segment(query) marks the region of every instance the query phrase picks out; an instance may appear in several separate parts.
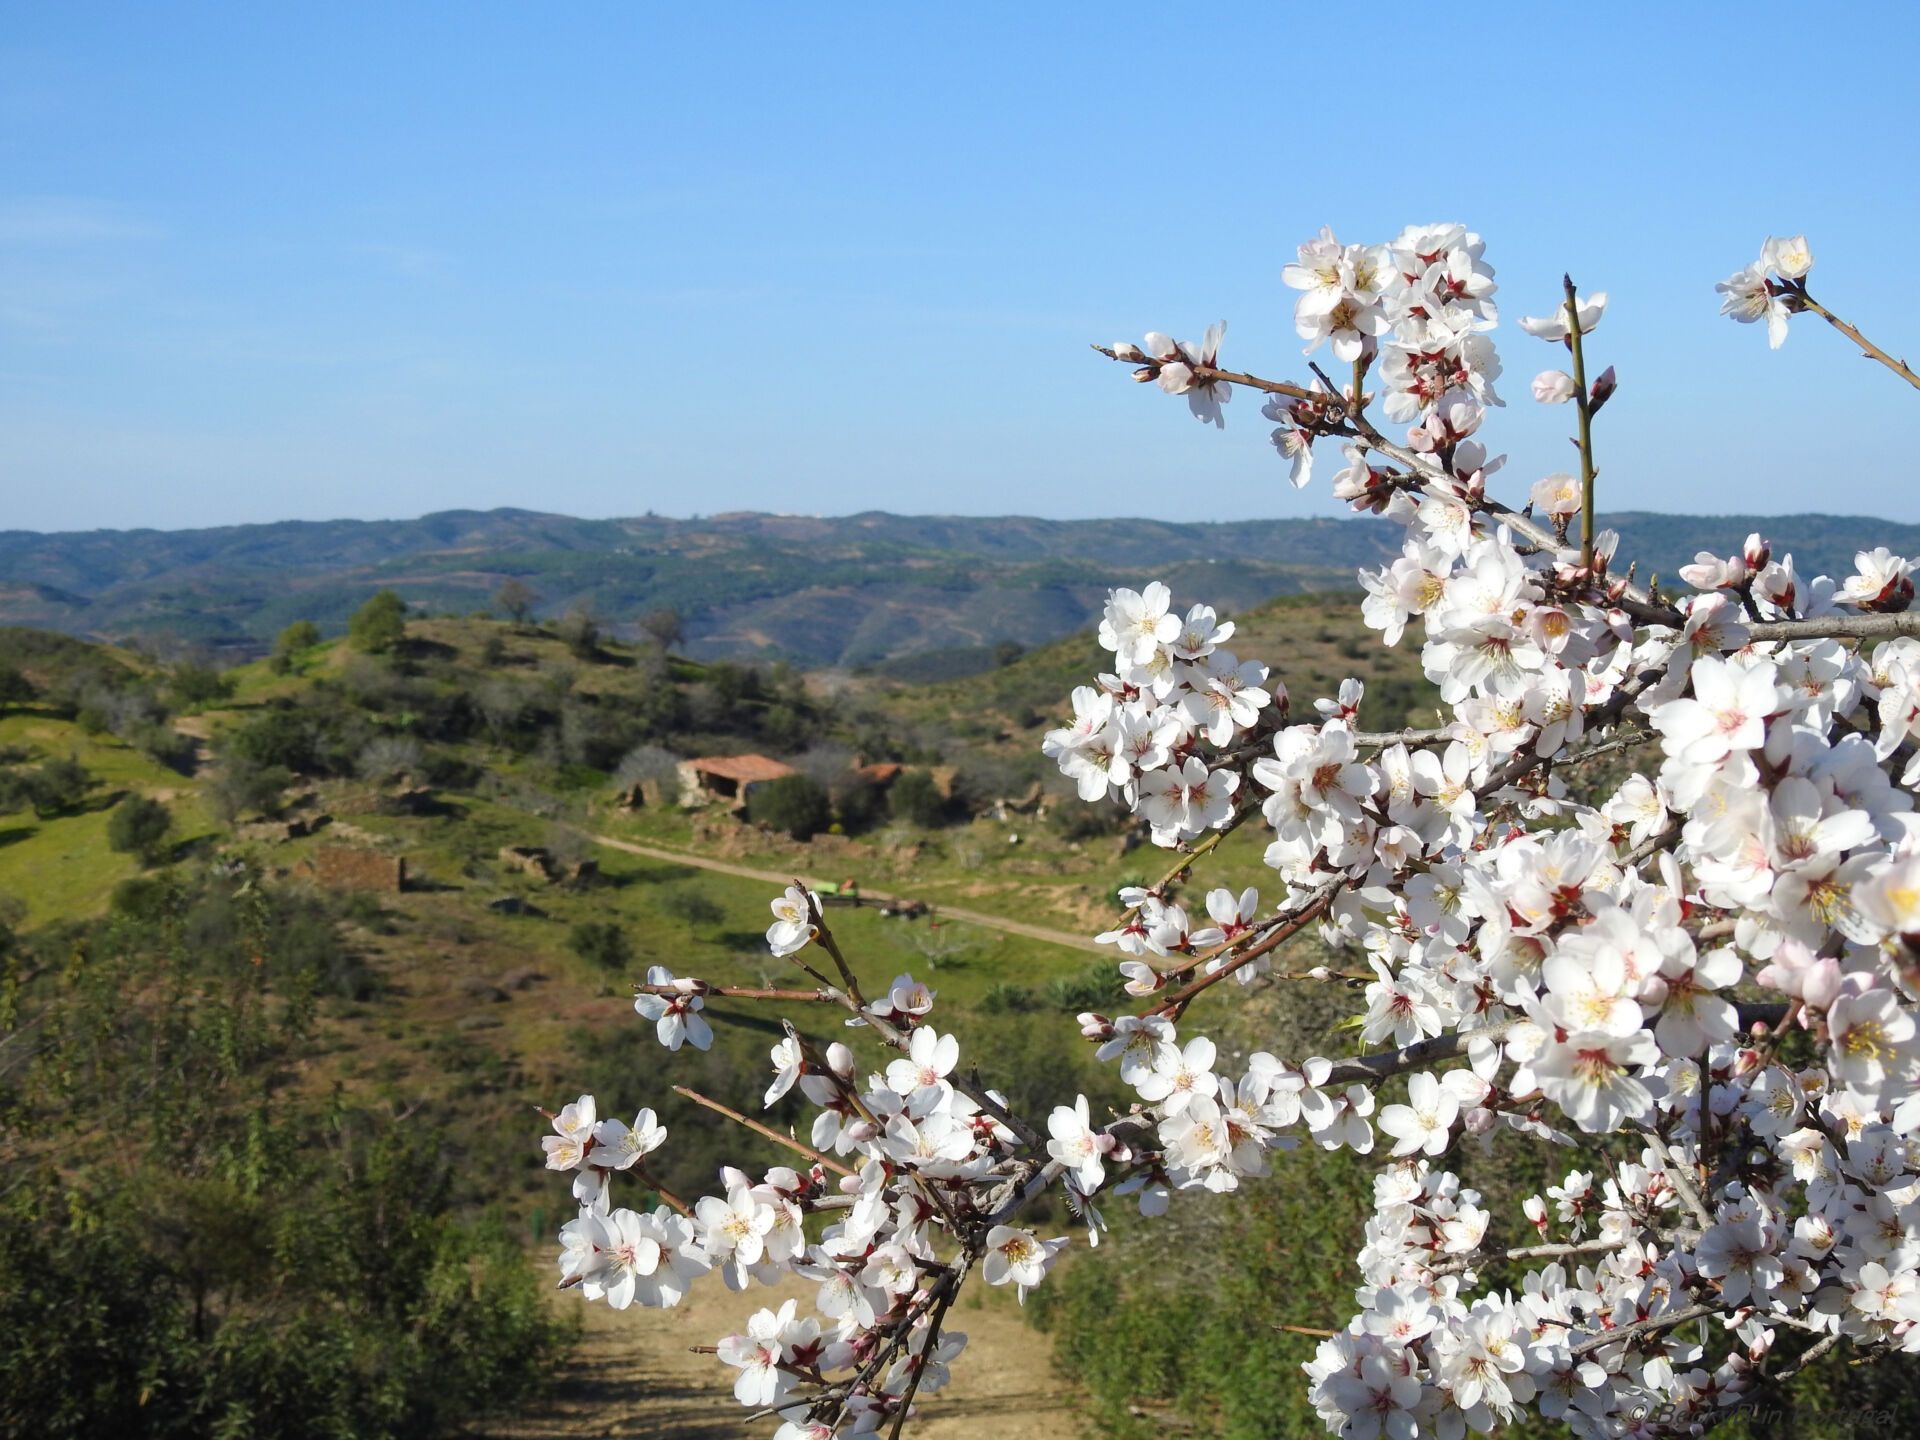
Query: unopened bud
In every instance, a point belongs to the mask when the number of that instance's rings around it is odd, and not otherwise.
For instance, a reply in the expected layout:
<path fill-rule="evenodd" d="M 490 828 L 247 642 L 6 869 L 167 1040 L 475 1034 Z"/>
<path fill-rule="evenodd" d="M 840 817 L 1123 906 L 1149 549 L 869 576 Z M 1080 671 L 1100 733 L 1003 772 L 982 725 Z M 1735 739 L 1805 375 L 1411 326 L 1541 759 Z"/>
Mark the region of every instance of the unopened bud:
<path fill-rule="evenodd" d="M 853 1071 L 855 1060 L 854 1054 L 849 1046 L 841 1042 L 834 1042 L 827 1048 L 826 1059 L 831 1070 L 837 1075 L 844 1077 L 851 1075 Z"/>
<path fill-rule="evenodd" d="M 1113 347 L 1113 352 L 1115 359 L 1123 361 L 1140 362 L 1147 358 L 1140 348 L 1131 342 L 1123 341 L 1116 343 Z"/>
<path fill-rule="evenodd" d="M 1590 413 L 1596 413 L 1617 390 L 1617 380 L 1614 368 L 1610 366 L 1593 382 L 1590 394 Z"/>
<path fill-rule="evenodd" d="M 1486 1107 L 1476 1107 L 1465 1114 L 1463 1126 L 1466 1133 L 1477 1137 L 1491 1132 L 1497 1122 L 1497 1117 L 1494 1111 Z"/>
<path fill-rule="evenodd" d="M 1082 1012 L 1076 1017 L 1083 1037 L 1090 1040 L 1103 1040 L 1113 1033 L 1112 1023 L 1108 1018 L 1096 1012 Z"/>
<path fill-rule="evenodd" d="M 1288 715 L 1290 708 L 1290 701 L 1288 691 L 1284 682 L 1276 682 L 1273 688 L 1273 702 L 1277 715 L 1283 718 Z"/>
<path fill-rule="evenodd" d="M 1148 383 L 1157 379 L 1157 368 L 1150 366 L 1145 366 L 1134 371 L 1131 378 L 1138 383 Z"/>
<path fill-rule="evenodd" d="M 1756 531 L 1747 537 L 1743 551 L 1743 558 L 1749 572 L 1757 572 L 1763 569 L 1771 562 L 1771 545 Z"/>
<path fill-rule="evenodd" d="M 1537 401 L 1544 404 L 1555 404 L 1562 403 L 1572 398 L 1575 388 L 1572 377 L 1562 370 L 1546 370 L 1537 375 L 1531 383 L 1532 394 Z"/>

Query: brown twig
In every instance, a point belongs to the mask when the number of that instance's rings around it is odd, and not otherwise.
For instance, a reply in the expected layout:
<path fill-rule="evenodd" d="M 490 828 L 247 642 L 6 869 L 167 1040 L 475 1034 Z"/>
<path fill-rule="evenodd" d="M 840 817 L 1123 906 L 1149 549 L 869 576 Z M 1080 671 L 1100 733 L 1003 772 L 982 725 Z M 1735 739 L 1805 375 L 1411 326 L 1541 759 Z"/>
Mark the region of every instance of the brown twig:
<path fill-rule="evenodd" d="M 940 1281 L 946 1287 L 932 1313 L 926 1338 L 922 1346 L 919 1364 L 912 1367 L 912 1374 L 890 1431 L 890 1440 L 899 1440 L 913 1400 L 928 1365 L 935 1362 L 934 1354 L 945 1315 L 957 1296 L 973 1257 L 967 1253 L 960 1260 L 956 1269 Z"/>
<path fill-rule="evenodd" d="M 1325 912 L 1344 882 L 1336 882 L 1328 885 L 1301 909 L 1281 920 L 1256 943 L 1243 950 L 1229 963 L 1210 973 L 1200 976 L 1145 1013 L 1176 1014 L 1184 1010 L 1198 995 L 1259 957 L 1272 951 Z"/>
<path fill-rule="evenodd" d="M 866 1003 L 856 977 L 827 926 L 816 895 L 797 879 L 794 884 L 806 895 L 815 933 L 814 938 L 834 961 L 846 991 L 857 1006 L 863 1007 Z"/>
<path fill-rule="evenodd" d="M 1854 326 L 1835 315 L 1807 293 L 1804 279 L 1791 288 L 1801 307 L 1818 315 L 1851 341 L 1860 347 L 1865 356 L 1884 365 L 1916 388 L 1920 388 L 1920 376 L 1903 361 L 1892 356 L 1870 341 Z"/>
<path fill-rule="evenodd" d="M 675 1085 L 672 1090 L 696 1103 L 721 1115 L 768 1139 L 812 1160 L 827 1169 L 843 1176 L 851 1176 L 856 1173 L 838 1161 L 807 1145 L 688 1087 Z"/>
<path fill-rule="evenodd" d="M 820 990 L 812 990 L 720 985 L 707 985 L 694 993 L 706 996 L 789 1002 L 807 1002 L 834 1003 L 832 996 Z M 635 993 L 669 996 L 680 996 L 690 993 L 676 984 L 644 984 L 635 986 Z"/>
<path fill-rule="evenodd" d="M 1687 1322 L 1719 1314 L 1725 1306 L 1697 1305 L 1681 1310 L 1604 1331 L 1572 1347 L 1570 1353 L 1575 1359 L 1613 1344 L 1669 1330 Z"/>
<path fill-rule="evenodd" d="M 1791 641 L 1825 638 L 1847 638 L 1859 640 L 1886 639 L 1908 636 L 1920 636 L 1920 610 L 1890 614 L 1836 615 L 1815 618 L 1747 623 L 1746 628 L 1749 639 L 1755 641 Z"/>
<path fill-rule="evenodd" d="M 1592 412 L 1585 374 L 1583 339 L 1580 325 L 1576 289 L 1570 275 L 1564 275 L 1563 281 L 1569 333 L 1566 340 L 1571 356 L 1579 436 L 1577 444 L 1580 453 L 1582 478 L 1581 543 L 1582 568 L 1591 573 L 1594 558 L 1593 523 L 1595 504 L 1595 480 L 1597 472 L 1592 459 L 1591 424 Z"/>

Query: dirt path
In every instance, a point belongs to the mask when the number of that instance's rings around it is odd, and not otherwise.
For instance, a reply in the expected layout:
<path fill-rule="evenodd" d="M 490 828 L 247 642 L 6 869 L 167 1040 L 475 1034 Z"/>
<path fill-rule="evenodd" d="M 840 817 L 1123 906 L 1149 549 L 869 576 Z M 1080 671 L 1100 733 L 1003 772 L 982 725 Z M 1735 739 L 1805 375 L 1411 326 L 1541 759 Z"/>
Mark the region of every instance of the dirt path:
<path fill-rule="evenodd" d="M 627 841 L 604 835 L 589 836 L 596 843 L 645 857 L 768 883 L 777 888 L 785 888 L 796 876 L 760 870 L 685 852 Z M 1100 953 L 1108 953 L 1090 937 L 1034 925 L 983 912 L 943 904 L 934 907 L 942 920 L 955 920 L 1066 947 Z M 865 894 L 863 898 L 876 903 L 892 897 L 875 892 Z M 818 883 L 816 877 L 797 876 L 810 885 Z"/>
<path fill-rule="evenodd" d="M 724 1333 L 741 1329 L 752 1311 L 796 1295 L 805 1306 L 810 1285 L 792 1284 L 735 1295 L 716 1282 L 696 1286 L 676 1309 L 616 1311 L 561 1295 L 559 1304 L 577 1303 L 585 1326 L 580 1346 L 560 1370 L 553 1390 L 526 1413 L 488 1424 L 472 1432 L 476 1440 L 571 1440 L 584 1435 L 622 1440 L 729 1440 L 770 1435 L 772 1422 L 745 1423 L 746 1410 L 731 1395 L 733 1371 L 709 1355 L 690 1354 L 691 1345 L 715 1343 Z M 919 1440 L 956 1440 L 990 1433 L 998 1440 L 1067 1440 L 1076 1433 L 1076 1397 L 1051 1374 L 1049 1341 L 1026 1326 L 1015 1309 L 997 1294 L 975 1309 L 964 1300 L 952 1313 L 948 1327 L 970 1337 L 949 1387 L 927 1401 L 908 1431 Z"/>

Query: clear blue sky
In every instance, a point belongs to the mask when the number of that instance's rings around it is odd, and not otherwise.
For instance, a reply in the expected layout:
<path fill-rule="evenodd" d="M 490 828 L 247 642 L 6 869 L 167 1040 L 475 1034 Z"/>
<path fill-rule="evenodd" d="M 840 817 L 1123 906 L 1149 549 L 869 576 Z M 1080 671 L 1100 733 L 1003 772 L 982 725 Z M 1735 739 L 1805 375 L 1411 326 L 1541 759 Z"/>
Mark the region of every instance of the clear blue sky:
<path fill-rule="evenodd" d="M 1323 221 L 1347 239 L 1387 239 L 1406 221 L 1462 219 L 1487 235 L 1507 317 L 1549 309 L 1563 268 L 1614 297 L 1596 347 L 1624 383 L 1597 436 L 1604 506 L 1712 512 L 1832 509 L 1920 520 L 1909 449 L 1920 398 L 1807 317 L 1775 355 L 1760 330 L 1718 319 L 1712 284 L 1753 257 L 1768 231 L 1810 233 L 1816 293 L 1894 348 L 1920 349 L 1912 253 L 1920 217 L 1910 136 L 1916 14 L 1911 6 L 1111 6 L 685 6 L 646 4 L 49 5 L 0 0 L 0 528 L 174 526 L 514 505 L 580 514 L 897 511 L 1207 518 L 1334 513 L 1324 481 L 1296 496 L 1244 395 L 1217 436 L 1085 348 L 1159 327 L 1185 337 L 1228 318 L 1227 360 L 1270 374 L 1301 373 L 1280 266 Z M 1525 381 L 1557 354 L 1507 323 L 1500 330 L 1510 406 L 1494 418 L 1509 491 L 1568 463 L 1564 412 L 1533 405 Z"/>

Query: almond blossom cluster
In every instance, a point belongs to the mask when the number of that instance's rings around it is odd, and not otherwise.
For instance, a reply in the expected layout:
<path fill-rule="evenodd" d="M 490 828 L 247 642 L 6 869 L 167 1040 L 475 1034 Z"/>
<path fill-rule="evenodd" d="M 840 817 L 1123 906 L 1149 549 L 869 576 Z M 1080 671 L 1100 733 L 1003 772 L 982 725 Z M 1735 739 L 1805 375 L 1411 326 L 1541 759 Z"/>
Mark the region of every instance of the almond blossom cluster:
<path fill-rule="evenodd" d="M 1234 623 L 1156 583 L 1112 592 L 1098 634 L 1111 659 L 1043 747 L 1084 801 L 1123 805 L 1177 861 L 1161 882 L 1120 891 L 1121 916 L 1103 933 L 1137 1013 L 1080 1015 L 1080 1030 L 1135 1098 L 1124 1114 L 1096 1115 L 1085 1096 L 1034 1122 L 960 1074 L 958 1039 L 932 1024 L 933 994 L 904 976 L 869 1000 L 803 887 L 775 900 L 768 945 L 818 982 L 812 990 L 732 994 L 832 1004 L 889 1058 L 865 1072 L 844 1042 L 818 1050 L 790 1026 L 773 1052 L 768 1106 L 796 1087 L 815 1111 L 801 1169 L 721 1173 L 721 1193 L 641 1213 L 609 1208 L 616 1170 L 644 1179 L 658 1126 L 598 1121 L 589 1096 L 556 1115 L 548 1165 L 571 1173 L 582 1216 L 563 1231 L 562 1281 L 615 1305 L 673 1303 L 714 1269 L 736 1290 L 794 1275 L 819 1286 L 811 1316 L 768 1306 L 716 1347 L 742 1402 L 781 1420 L 781 1440 L 895 1427 L 965 1343 L 943 1323 L 966 1277 L 1030 1289 L 1066 1242 L 1017 1223 L 1039 1193 L 1059 1186 L 1093 1246 L 1107 1194 L 1162 1215 L 1178 1191 L 1233 1192 L 1302 1144 L 1380 1156 L 1374 1208 L 1357 1251 L 1357 1312 L 1305 1366 L 1314 1405 L 1340 1436 L 1456 1436 L 1536 1413 L 1592 1436 L 1698 1433 L 1837 1346 L 1920 1351 L 1920 640 L 1911 560 L 1877 548 L 1843 578 L 1804 577 L 1761 536 L 1684 568 L 1679 596 L 1645 588 L 1594 521 L 1594 422 L 1619 382 L 1585 365 L 1607 298 L 1574 288 L 1520 327 L 1563 359 L 1532 381 L 1536 401 L 1574 407 L 1580 474 L 1541 477 L 1519 511 L 1488 493 L 1502 462 L 1481 436 L 1499 378 L 1494 277 L 1477 234 L 1432 224 L 1374 246 L 1314 237 L 1285 271 L 1300 337 L 1351 369 L 1295 386 L 1220 368 L 1221 326 L 1193 345 L 1156 334 L 1106 351 L 1216 425 L 1233 387 L 1260 391 L 1295 483 L 1309 483 L 1315 445 L 1340 446 L 1334 494 L 1404 528 L 1399 558 L 1361 576 L 1364 620 L 1391 646 L 1412 635 L 1445 709 L 1433 728 L 1369 731 L 1357 680 L 1298 717 L 1268 667 L 1230 651 Z M 1336 978 L 1355 992 L 1361 1055 L 1224 1058 L 1195 1003 L 1283 972 L 1286 941 L 1306 931 L 1356 963 Z M 1502 1132 L 1585 1157 L 1517 1216 L 1491 1214 L 1447 1159 Z M 1920 382 L 1806 293 L 1811 253 L 1797 240 L 1769 243 L 1748 287 L 1788 313 L 1814 312 L 1919 388 Z M 636 1004 L 667 1046 L 705 1042 L 704 1000 L 727 989 L 656 969 Z M 1272 886 L 1183 895 L 1185 873 L 1241 826 L 1259 826 Z M 1583 767 L 1610 753 L 1635 763 L 1627 779 L 1595 793 Z M 1734 319 L 1774 318 L 1723 288 Z"/>

